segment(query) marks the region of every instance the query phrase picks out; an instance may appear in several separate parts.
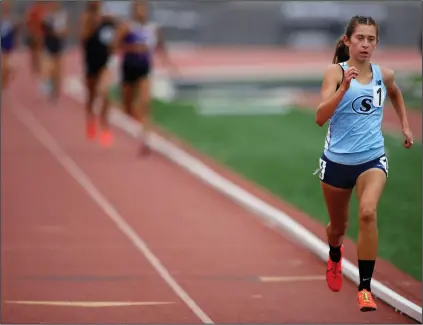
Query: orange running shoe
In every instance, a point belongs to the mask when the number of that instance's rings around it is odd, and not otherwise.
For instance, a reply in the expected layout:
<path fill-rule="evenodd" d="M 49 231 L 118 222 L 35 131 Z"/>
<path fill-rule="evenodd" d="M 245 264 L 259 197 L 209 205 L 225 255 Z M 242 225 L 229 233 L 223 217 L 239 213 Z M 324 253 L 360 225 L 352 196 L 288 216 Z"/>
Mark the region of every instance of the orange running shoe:
<path fill-rule="evenodd" d="M 110 130 L 102 130 L 101 134 L 100 135 L 100 144 L 104 147 L 110 147 L 113 143 L 113 136 Z"/>
<path fill-rule="evenodd" d="M 94 139 L 96 136 L 96 128 L 95 119 L 89 119 L 87 120 L 86 129 L 86 135 L 87 139 Z"/>
<path fill-rule="evenodd" d="M 339 292 L 341 289 L 343 280 L 342 271 L 342 267 L 343 249 L 343 245 L 341 245 L 341 259 L 337 262 L 333 262 L 329 256 L 326 274 L 326 281 L 328 286 L 331 290 L 335 292 Z"/>
<path fill-rule="evenodd" d="M 363 289 L 357 293 L 358 302 L 360 309 L 360 311 L 364 312 L 375 311 L 377 308 L 376 304 L 371 293 L 365 289 Z"/>

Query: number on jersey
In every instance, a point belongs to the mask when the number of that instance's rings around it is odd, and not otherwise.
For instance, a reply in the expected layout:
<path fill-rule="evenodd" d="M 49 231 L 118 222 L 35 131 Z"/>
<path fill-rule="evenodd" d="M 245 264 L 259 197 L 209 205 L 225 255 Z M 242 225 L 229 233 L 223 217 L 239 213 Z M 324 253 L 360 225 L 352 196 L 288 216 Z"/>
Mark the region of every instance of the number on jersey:
<path fill-rule="evenodd" d="M 375 85 L 373 88 L 373 106 L 379 108 L 381 108 L 383 105 L 385 97 L 385 92 L 381 85 Z"/>

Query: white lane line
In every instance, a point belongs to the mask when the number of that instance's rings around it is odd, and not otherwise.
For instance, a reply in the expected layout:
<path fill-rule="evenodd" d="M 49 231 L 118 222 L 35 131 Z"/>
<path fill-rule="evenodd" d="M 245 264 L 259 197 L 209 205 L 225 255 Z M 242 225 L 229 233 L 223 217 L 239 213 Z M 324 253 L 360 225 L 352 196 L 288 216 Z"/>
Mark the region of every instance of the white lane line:
<path fill-rule="evenodd" d="M 23 124 L 24 124 L 33 135 L 52 155 L 63 167 L 81 186 L 84 190 L 126 236 L 132 243 L 145 257 L 155 269 L 162 278 L 171 288 L 176 294 L 192 311 L 203 323 L 210 324 L 214 323 L 208 316 L 176 281 L 170 274 L 160 261 L 149 248 L 145 242 L 133 229 L 101 193 L 83 171 L 60 147 L 49 132 L 44 128 L 31 112 L 15 101 L 13 108 L 10 110 L 18 119 Z"/>

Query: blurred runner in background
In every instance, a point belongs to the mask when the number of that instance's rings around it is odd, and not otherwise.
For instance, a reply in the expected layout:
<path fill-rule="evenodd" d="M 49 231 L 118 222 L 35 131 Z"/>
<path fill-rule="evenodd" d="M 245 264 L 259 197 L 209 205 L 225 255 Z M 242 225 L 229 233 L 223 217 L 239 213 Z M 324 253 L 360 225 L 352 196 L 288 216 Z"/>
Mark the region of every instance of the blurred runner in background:
<path fill-rule="evenodd" d="M 6 89 L 9 83 L 12 71 L 11 56 L 16 47 L 18 31 L 20 26 L 20 24 L 16 17 L 11 13 L 11 7 L 12 5 L 10 0 L 6 0 L 1 3 L 1 18 L 0 22 L 1 32 L 1 58 L 2 80 L 2 89 Z"/>
<path fill-rule="evenodd" d="M 153 65 L 153 56 L 157 50 L 166 61 L 167 65 L 176 71 L 165 49 L 163 37 L 157 24 L 148 20 L 148 4 L 144 1 L 133 1 L 131 9 L 132 15 L 121 24 L 118 30 L 116 38 L 115 48 L 123 52 L 123 57 L 121 67 L 122 97 L 124 110 L 130 116 L 142 123 L 143 127 L 141 153 L 147 153 L 151 150 L 148 145 L 147 136 L 150 128 L 149 113 L 149 109 L 151 97 L 151 73 Z M 137 106 L 133 104 L 135 100 L 138 100 Z"/>
<path fill-rule="evenodd" d="M 26 21 L 27 37 L 26 42 L 29 49 L 30 59 L 30 65 L 32 72 L 35 77 L 39 77 L 41 74 L 42 57 L 43 45 L 43 33 L 42 24 L 46 11 L 46 7 L 47 3 L 43 2 L 35 1 L 29 7 L 27 11 L 26 17 Z"/>
<path fill-rule="evenodd" d="M 113 16 L 105 13 L 103 9 L 103 4 L 100 0 L 87 2 L 86 9 L 82 14 L 80 39 L 83 52 L 83 56 L 85 72 L 85 79 L 87 90 L 86 115 L 86 135 L 88 139 L 92 139 L 96 137 L 97 131 L 94 109 L 95 98 L 100 97 L 102 102 L 101 117 L 100 122 L 101 126 L 100 141 L 103 146 L 108 146 L 112 144 L 113 140 L 112 134 L 108 122 L 108 112 L 110 101 L 111 78 L 110 67 L 112 52 L 112 44 L 114 39 L 117 22 Z"/>
<path fill-rule="evenodd" d="M 62 58 L 65 47 L 66 38 L 68 33 L 68 22 L 67 11 L 62 6 L 61 1 L 53 1 L 48 3 L 48 11 L 44 17 L 42 24 L 44 40 L 44 46 L 46 53 L 45 59 L 46 67 L 46 79 L 43 85 L 43 89 L 54 101 L 58 100 L 60 94 L 62 82 Z"/>

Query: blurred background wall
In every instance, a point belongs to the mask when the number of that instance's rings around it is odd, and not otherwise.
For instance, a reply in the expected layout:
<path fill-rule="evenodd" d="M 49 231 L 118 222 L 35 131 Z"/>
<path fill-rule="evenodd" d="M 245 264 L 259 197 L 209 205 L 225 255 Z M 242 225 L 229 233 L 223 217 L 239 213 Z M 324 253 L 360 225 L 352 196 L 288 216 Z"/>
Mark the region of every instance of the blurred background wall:
<path fill-rule="evenodd" d="M 166 38 L 169 42 L 176 43 L 202 45 L 246 45 L 283 46 L 309 48 L 331 46 L 342 33 L 350 17 L 356 14 L 372 16 L 381 26 L 381 46 L 397 46 L 416 47 L 421 36 L 422 1 L 416 1 L 308 1 L 220 1 L 212 0 L 194 1 L 174 0 L 172 1 L 150 1 L 153 19 L 162 25 Z M 86 1 L 62 1 L 69 10 L 74 27 L 78 28 L 77 20 L 85 5 Z M 106 1 L 108 8 L 123 15 L 129 11 L 129 1 Z M 32 1 L 18 1 L 14 3 L 16 12 L 22 12 Z M 71 43 L 75 42 L 75 35 L 72 36 Z"/>

